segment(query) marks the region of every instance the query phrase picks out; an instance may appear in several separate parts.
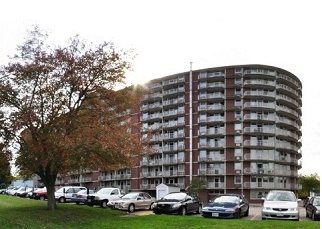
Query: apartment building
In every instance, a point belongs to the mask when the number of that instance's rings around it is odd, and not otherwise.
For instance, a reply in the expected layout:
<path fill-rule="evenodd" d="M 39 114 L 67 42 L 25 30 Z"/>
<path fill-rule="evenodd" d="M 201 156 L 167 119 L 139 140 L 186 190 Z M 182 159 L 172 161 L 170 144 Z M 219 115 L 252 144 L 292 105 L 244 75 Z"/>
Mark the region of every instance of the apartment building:
<path fill-rule="evenodd" d="M 137 158 L 137 164 L 131 168 L 123 169 L 116 171 L 87 171 L 57 180 L 57 184 L 81 184 L 91 188 L 99 188 L 109 186 L 119 187 L 126 192 L 130 190 L 144 190 L 155 196 L 156 188 L 160 183 L 176 185 L 185 190 L 193 179 L 204 179 L 207 189 L 200 194 L 205 201 L 220 193 L 241 193 L 253 203 L 260 202 L 260 198 L 271 189 L 283 189 L 297 192 L 300 188 L 297 182 L 299 169 L 301 169 L 301 131 L 302 85 L 299 79 L 291 73 L 283 69 L 271 66 L 254 64 L 217 67 L 183 72 L 149 81 L 144 85 L 149 89 L 149 93 L 143 99 L 141 107 L 140 119 L 142 126 L 142 134 L 153 134 L 150 143 L 158 150 L 148 158 Z"/>

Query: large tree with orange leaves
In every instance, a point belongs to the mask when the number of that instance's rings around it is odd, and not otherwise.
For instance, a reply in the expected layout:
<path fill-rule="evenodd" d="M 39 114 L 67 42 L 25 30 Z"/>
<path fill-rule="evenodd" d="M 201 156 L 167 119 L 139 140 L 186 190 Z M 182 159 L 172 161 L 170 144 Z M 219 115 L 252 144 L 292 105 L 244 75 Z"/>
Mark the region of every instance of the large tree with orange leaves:
<path fill-rule="evenodd" d="M 125 71 L 131 67 L 132 51 L 117 50 L 111 42 L 105 42 L 98 45 L 88 44 L 77 37 L 71 38 L 66 46 L 54 46 L 46 44 L 48 36 L 46 32 L 35 26 L 29 33 L 23 44 L 17 47 L 17 53 L 6 66 L 2 66 L 0 76 L 0 106 L 1 112 L 0 123 L 2 142 L 6 147 L 15 153 L 15 163 L 20 172 L 25 175 L 37 174 L 42 180 L 47 188 L 48 196 L 48 208 L 54 210 L 57 206 L 54 198 L 55 182 L 58 174 L 62 175 L 82 168 L 109 169 L 121 166 L 130 166 L 132 157 L 144 152 L 144 145 L 138 131 L 138 120 L 133 120 L 139 94 L 131 87 L 116 91 L 115 87 L 125 82 Z"/>

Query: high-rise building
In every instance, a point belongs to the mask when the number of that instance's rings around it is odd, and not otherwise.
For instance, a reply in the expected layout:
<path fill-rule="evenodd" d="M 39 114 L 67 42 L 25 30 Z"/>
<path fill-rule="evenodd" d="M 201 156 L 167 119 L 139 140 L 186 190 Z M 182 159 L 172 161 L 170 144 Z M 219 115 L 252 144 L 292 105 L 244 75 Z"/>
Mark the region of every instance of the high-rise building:
<path fill-rule="evenodd" d="M 148 158 L 140 158 L 134 168 L 105 172 L 97 172 L 97 181 L 100 187 L 107 186 L 116 186 L 126 190 L 143 190 L 155 194 L 157 185 L 162 183 L 176 185 L 185 190 L 193 179 L 200 179 L 204 181 L 206 189 L 200 193 L 205 201 L 217 194 L 224 193 L 241 193 L 252 202 L 259 202 L 261 197 L 270 190 L 275 189 L 291 190 L 297 192 L 301 186 L 297 183 L 298 177 L 298 171 L 301 167 L 301 130 L 302 84 L 296 76 L 287 71 L 277 67 L 254 64 L 217 67 L 197 70 L 192 70 L 167 76 L 149 81 L 145 85 L 149 90 L 149 94 L 144 97 L 142 103 L 140 117 L 143 135 L 148 133 L 152 135 L 150 143 L 158 150 Z M 95 180 L 91 179 L 88 185 L 92 186 Z"/>

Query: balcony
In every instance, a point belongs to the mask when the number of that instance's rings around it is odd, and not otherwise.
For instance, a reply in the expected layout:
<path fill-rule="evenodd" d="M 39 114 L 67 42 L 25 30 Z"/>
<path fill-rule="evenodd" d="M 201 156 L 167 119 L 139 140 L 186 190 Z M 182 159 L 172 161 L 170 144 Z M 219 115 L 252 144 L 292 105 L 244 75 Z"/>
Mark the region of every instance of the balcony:
<path fill-rule="evenodd" d="M 275 147 L 275 142 L 270 140 L 245 140 L 244 142 L 244 146 L 259 147 Z"/>
<path fill-rule="evenodd" d="M 206 188 L 209 189 L 224 189 L 225 187 L 225 183 L 221 182 L 208 182 Z"/>
<path fill-rule="evenodd" d="M 201 111 L 205 111 L 220 110 L 224 110 L 225 106 L 221 104 L 216 104 L 214 105 L 200 105 L 198 110 Z"/>
<path fill-rule="evenodd" d="M 244 188 L 251 189 L 257 189 L 255 188 L 264 189 L 273 189 L 290 190 L 291 188 L 291 184 L 283 183 L 279 183 L 261 182 L 245 182 L 244 184 Z"/>
<path fill-rule="evenodd" d="M 277 74 L 277 72 L 275 71 L 263 69 L 248 69 L 250 70 L 245 70 L 243 74 L 246 75 L 261 75 L 276 76 Z"/>
<path fill-rule="evenodd" d="M 224 169 L 220 168 L 208 168 L 206 169 L 199 169 L 198 173 L 200 174 L 198 175 L 224 175 L 225 172 Z"/>

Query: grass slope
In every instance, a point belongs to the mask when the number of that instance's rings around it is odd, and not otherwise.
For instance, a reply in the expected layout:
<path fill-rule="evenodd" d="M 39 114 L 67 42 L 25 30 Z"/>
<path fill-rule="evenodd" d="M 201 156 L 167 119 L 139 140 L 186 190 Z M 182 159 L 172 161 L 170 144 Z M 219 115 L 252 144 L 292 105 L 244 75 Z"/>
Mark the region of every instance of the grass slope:
<path fill-rule="evenodd" d="M 47 202 L 3 195 L 0 195 L 0 228 L 9 229 L 38 229 L 42 228 L 55 229 L 67 229 L 72 228 L 83 229 L 98 229 L 102 228 L 107 229 L 127 229 L 125 228 L 137 229 L 209 229 L 213 228 L 218 229 L 286 229 L 315 229 L 320 228 L 320 221 L 303 221 L 295 222 L 291 221 L 273 220 L 256 221 L 241 219 L 211 219 L 189 215 L 188 216 L 172 215 L 150 215 L 138 216 L 133 214 L 129 215 L 122 211 L 72 204 L 58 204 L 58 209 L 54 211 L 50 211 L 46 209 Z"/>

